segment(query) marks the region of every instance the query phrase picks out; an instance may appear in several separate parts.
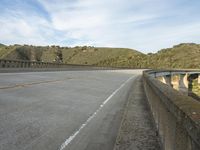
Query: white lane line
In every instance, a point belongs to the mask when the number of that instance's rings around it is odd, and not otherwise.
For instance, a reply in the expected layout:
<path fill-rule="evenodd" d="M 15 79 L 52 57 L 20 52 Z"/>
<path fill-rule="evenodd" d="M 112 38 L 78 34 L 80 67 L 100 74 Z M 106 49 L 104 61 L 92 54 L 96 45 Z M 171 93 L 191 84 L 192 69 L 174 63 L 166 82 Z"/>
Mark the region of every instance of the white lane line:
<path fill-rule="evenodd" d="M 118 91 L 128 82 L 133 78 L 135 78 L 133 77 L 135 76 L 131 77 L 127 80 L 117 89 L 106 99 L 94 113 L 83 123 L 77 131 L 73 133 L 70 137 L 66 139 L 64 143 L 61 145 L 59 150 L 62 150 L 69 145 L 71 141 L 75 138 L 84 127 L 93 119 L 102 108 Z"/>

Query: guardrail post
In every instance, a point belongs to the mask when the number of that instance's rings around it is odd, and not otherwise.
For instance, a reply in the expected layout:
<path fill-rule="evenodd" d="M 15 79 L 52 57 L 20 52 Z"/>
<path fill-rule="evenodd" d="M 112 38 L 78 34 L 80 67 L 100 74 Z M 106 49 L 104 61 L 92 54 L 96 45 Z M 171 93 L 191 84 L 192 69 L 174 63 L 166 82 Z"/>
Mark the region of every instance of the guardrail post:
<path fill-rule="evenodd" d="M 20 61 L 20 68 L 24 67 L 23 66 L 22 61 Z"/>
<path fill-rule="evenodd" d="M 6 63 L 8 62 L 5 60 L 3 60 L 3 65 L 4 69 L 7 65 Z"/>
<path fill-rule="evenodd" d="M 41 68 L 45 68 L 44 62 L 41 63 Z"/>
<path fill-rule="evenodd" d="M 32 62 L 32 68 L 35 68 L 35 62 Z"/>
<path fill-rule="evenodd" d="M 31 62 L 29 62 L 30 68 L 34 67 L 33 66 L 33 63 Z"/>
<path fill-rule="evenodd" d="M 14 68 L 15 67 L 14 60 L 11 60 L 10 63 L 10 68 Z"/>
<path fill-rule="evenodd" d="M 41 63 L 39 62 L 37 62 L 37 68 L 41 68 Z"/>
<path fill-rule="evenodd" d="M 1 63 L 1 67 L 4 68 L 5 67 L 4 60 L 1 60 L 0 63 Z"/>
<path fill-rule="evenodd" d="M 26 68 L 30 67 L 28 66 L 28 62 L 26 60 L 25 64 L 25 68 Z"/>
<path fill-rule="evenodd" d="M 3 68 L 3 60 L 0 60 L 0 67 Z"/>
<path fill-rule="evenodd" d="M 12 67 L 15 68 L 17 67 L 16 61 L 17 62 L 15 59 L 12 63 Z"/>
<path fill-rule="evenodd" d="M 25 62 L 21 62 L 23 63 L 23 68 L 25 68 Z"/>
<path fill-rule="evenodd" d="M 12 68 L 12 61 L 10 59 L 8 62 L 8 67 L 11 68 Z"/>

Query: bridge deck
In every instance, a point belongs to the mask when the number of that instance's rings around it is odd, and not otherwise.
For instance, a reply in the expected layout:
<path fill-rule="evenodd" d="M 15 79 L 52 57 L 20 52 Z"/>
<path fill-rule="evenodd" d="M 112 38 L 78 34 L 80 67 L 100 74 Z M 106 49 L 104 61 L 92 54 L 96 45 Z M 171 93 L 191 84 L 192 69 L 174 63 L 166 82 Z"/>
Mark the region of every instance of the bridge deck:
<path fill-rule="evenodd" d="M 48 72 L 14 73 L 4 73 L 0 74 L 0 150 L 14 150 L 18 149 L 23 150 L 52 150 L 59 149 L 82 150 L 96 150 L 100 149 L 107 150 L 111 150 L 114 146 L 126 102 L 127 96 L 130 92 L 131 87 L 139 71 L 131 72 L 93 71 L 70 71 L 66 72 Z"/>

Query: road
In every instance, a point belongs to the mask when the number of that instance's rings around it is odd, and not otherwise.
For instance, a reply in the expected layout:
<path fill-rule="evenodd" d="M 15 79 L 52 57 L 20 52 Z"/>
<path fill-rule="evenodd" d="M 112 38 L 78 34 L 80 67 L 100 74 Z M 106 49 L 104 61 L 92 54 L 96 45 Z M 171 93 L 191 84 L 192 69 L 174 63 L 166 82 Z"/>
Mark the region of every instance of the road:
<path fill-rule="evenodd" d="M 126 100 L 132 85 L 137 75 L 141 73 L 141 70 L 125 71 L 72 71 L 50 72 L 7 73 L 0 73 L 0 149 L 3 150 L 82 150 L 109 150 L 113 149 L 122 117 Z"/>

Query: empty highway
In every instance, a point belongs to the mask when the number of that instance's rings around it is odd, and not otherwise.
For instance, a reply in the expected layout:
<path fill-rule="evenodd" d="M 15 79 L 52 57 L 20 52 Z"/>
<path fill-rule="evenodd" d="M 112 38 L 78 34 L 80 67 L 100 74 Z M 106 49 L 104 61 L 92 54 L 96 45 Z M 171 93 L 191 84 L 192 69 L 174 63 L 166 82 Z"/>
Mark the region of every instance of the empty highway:
<path fill-rule="evenodd" d="M 141 72 L 140 70 L 130 71 L 72 71 L 50 72 L 38 72 L 16 73 L 0 73 L 0 150 L 66 150 L 68 149 L 73 150 L 111 150 L 114 146 L 126 102 L 127 97 L 134 81 Z"/>

